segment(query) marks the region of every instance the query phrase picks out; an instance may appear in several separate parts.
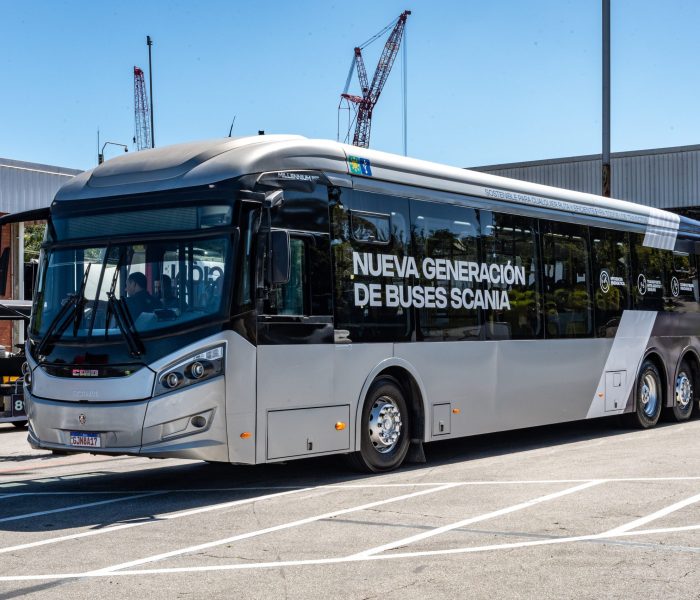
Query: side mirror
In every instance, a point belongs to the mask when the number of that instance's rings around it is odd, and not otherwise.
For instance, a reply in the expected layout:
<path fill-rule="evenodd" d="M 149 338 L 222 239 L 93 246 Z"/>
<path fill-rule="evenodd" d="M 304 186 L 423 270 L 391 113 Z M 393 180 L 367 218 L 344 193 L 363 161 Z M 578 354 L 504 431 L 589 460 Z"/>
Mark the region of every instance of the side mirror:
<path fill-rule="evenodd" d="M 290 274 L 290 241 L 289 232 L 285 230 L 275 230 L 270 232 L 270 246 L 269 250 L 271 257 L 271 264 L 270 283 L 273 285 L 285 284 L 289 282 Z"/>

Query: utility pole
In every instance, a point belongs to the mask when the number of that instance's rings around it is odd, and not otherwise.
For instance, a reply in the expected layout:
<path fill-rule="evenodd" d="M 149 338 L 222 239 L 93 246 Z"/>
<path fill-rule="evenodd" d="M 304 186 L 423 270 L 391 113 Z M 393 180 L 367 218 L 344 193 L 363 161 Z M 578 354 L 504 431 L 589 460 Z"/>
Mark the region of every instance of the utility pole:
<path fill-rule="evenodd" d="M 611 197 L 611 172 L 610 149 L 610 0 L 602 0 L 602 42 L 603 40 L 602 63 L 603 82 L 602 91 L 602 180 L 602 195 L 605 197 Z"/>
<path fill-rule="evenodd" d="M 149 60 L 149 81 L 150 103 L 150 113 L 151 135 L 151 147 L 155 149 L 155 137 L 154 122 L 153 99 L 152 76 L 152 61 L 151 50 L 153 43 L 151 37 L 147 35 L 147 41 Z"/>

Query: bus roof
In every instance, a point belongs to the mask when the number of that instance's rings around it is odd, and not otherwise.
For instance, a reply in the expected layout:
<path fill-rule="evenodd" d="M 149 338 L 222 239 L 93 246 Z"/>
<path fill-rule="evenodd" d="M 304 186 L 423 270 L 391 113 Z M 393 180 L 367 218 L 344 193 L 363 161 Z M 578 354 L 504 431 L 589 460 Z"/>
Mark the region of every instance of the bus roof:
<path fill-rule="evenodd" d="M 270 171 L 313 170 L 348 175 L 366 179 L 438 190 L 450 193 L 475 195 L 496 201 L 634 222 L 653 229 L 663 237 L 665 231 L 677 232 L 679 228 L 696 233 L 700 230 L 700 223 L 663 210 L 639 204 L 507 178 L 324 140 L 315 140 L 293 135 L 262 135 L 238 138 L 227 138 L 181 144 L 121 155 L 75 177 L 58 191 L 54 203 L 66 201 L 96 199 L 212 184 L 243 175 Z"/>

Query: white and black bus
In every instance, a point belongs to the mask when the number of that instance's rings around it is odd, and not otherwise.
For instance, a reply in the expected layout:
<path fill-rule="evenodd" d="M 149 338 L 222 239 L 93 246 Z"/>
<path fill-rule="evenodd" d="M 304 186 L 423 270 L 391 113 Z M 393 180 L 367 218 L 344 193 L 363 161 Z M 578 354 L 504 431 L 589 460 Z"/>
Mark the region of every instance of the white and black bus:
<path fill-rule="evenodd" d="M 680 422 L 691 417 L 699 374 L 700 322 L 697 262 L 700 223 L 657 209 L 298 136 L 260 136 L 180 145 L 121 156 L 73 179 L 60 190 L 50 208 L 26 351 L 25 381 L 31 445 L 41 448 L 254 464 L 345 452 L 362 468 L 379 471 L 398 467 L 407 456 L 420 459 L 423 442 L 619 414 L 638 427 L 654 427 L 662 413 Z"/>

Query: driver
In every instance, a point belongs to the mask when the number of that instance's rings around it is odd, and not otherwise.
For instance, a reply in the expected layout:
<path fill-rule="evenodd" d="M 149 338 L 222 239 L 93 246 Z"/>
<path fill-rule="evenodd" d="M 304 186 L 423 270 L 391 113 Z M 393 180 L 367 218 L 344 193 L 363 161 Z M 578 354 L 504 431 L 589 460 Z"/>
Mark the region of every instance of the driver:
<path fill-rule="evenodd" d="M 152 296 L 147 290 L 147 278 L 142 272 L 133 272 L 127 277 L 126 290 L 127 294 L 126 303 L 131 317 L 134 321 L 144 312 L 152 312 L 156 309 L 161 307 L 160 301 Z"/>

